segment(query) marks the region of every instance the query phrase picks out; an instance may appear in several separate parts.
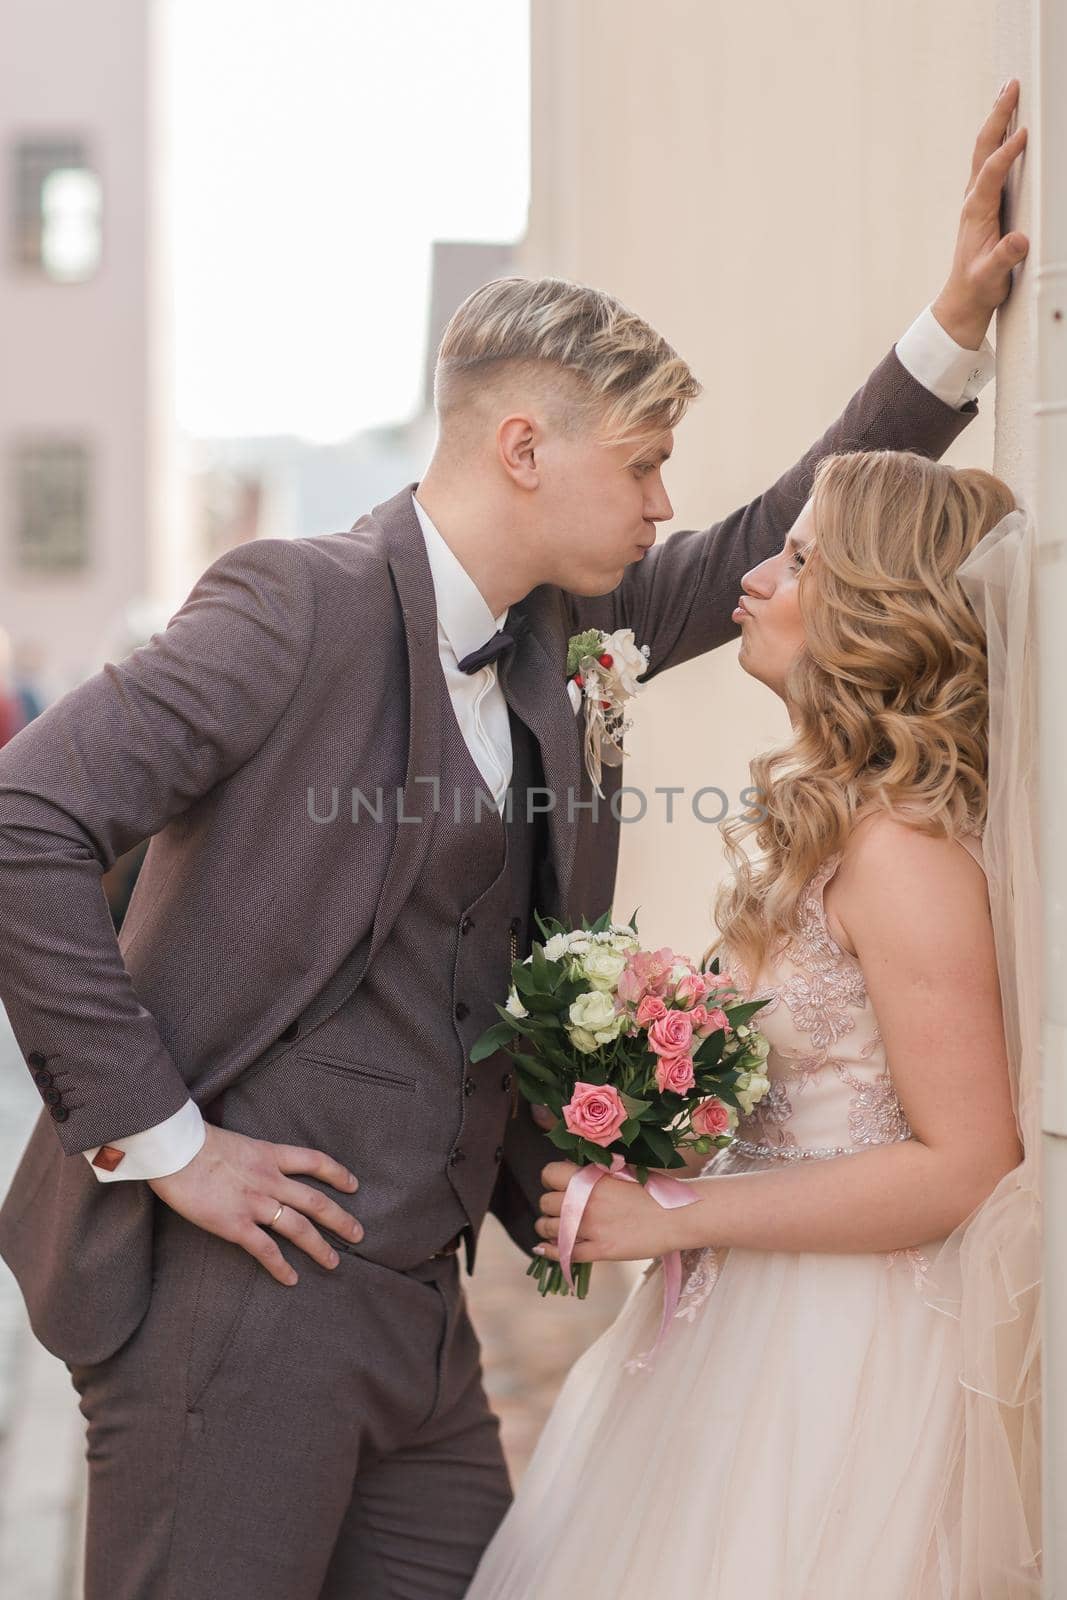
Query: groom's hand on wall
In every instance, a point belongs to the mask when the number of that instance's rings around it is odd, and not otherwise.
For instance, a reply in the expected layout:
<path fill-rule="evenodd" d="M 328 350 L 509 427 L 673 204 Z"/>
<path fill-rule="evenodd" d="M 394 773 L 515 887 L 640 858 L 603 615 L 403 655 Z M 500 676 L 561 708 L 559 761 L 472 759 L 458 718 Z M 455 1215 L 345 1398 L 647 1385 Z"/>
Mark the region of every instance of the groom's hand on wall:
<path fill-rule="evenodd" d="M 299 1280 L 268 1230 L 281 1234 L 323 1266 L 334 1268 L 340 1259 L 307 1217 L 353 1243 L 363 1238 L 363 1227 L 346 1211 L 321 1191 L 293 1181 L 288 1174 L 300 1173 L 312 1176 L 346 1193 L 353 1193 L 359 1182 L 343 1165 L 319 1150 L 261 1141 L 208 1123 L 203 1147 L 185 1167 L 168 1176 L 147 1180 L 158 1197 L 193 1224 L 243 1247 L 279 1282 L 290 1286 Z M 284 1208 L 274 1221 L 280 1203 Z"/>
<path fill-rule="evenodd" d="M 1025 258 L 1030 245 L 1026 235 L 1014 230 L 1002 236 L 1001 221 L 1002 198 L 1009 173 L 1025 148 L 1028 130 L 1022 127 L 1008 137 L 1008 130 L 1019 101 L 1019 82 L 1013 78 L 1005 85 L 977 136 L 950 275 L 932 307 L 935 317 L 948 334 L 965 349 L 979 349 L 993 314 L 1010 293 L 1012 269 Z"/>

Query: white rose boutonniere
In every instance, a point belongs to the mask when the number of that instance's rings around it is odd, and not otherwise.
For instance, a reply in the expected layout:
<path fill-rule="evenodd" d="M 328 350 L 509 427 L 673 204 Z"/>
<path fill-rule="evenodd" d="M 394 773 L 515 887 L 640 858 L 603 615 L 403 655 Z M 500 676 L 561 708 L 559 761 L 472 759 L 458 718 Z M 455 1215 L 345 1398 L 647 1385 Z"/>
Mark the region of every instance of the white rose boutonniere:
<path fill-rule="evenodd" d="M 585 707 L 584 753 L 586 769 L 599 797 L 604 798 L 601 786 L 602 765 L 620 766 L 625 755 L 623 736 L 632 724 L 625 716 L 625 704 L 636 695 L 639 686 L 637 680 L 648 670 L 649 646 L 636 646 L 632 629 L 619 629 L 612 633 L 591 629 L 569 638 L 567 662 L 568 693 L 576 715 Z"/>

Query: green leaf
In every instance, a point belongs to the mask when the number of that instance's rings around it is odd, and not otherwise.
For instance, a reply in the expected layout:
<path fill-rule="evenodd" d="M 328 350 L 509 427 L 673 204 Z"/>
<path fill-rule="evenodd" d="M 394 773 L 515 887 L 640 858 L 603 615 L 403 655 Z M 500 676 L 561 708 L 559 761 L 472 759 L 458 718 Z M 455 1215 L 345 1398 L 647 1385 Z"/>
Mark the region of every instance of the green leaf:
<path fill-rule="evenodd" d="M 494 1054 L 505 1045 L 513 1041 L 515 1036 L 515 1031 L 510 1023 L 501 1022 L 487 1030 L 472 1047 L 468 1059 L 473 1063 L 481 1062 Z"/>
<path fill-rule="evenodd" d="M 561 1150 L 572 1151 L 578 1147 L 582 1142 L 579 1136 L 571 1132 L 562 1125 L 558 1125 L 548 1132 L 548 1137 L 553 1144 Z"/>
<path fill-rule="evenodd" d="M 558 1015 L 560 1011 L 558 998 L 550 994 L 534 992 L 528 992 L 522 996 L 523 1003 L 531 1014 L 540 1018 L 546 1015 Z"/>
<path fill-rule="evenodd" d="M 595 1144 L 590 1141 L 582 1139 L 580 1143 L 583 1155 L 587 1158 L 587 1163 L 594 1163 L 609 1168 L 613 1165 L 610 1153 L 602 1147 Z"/>
<path fill-rule="evenodd" d="M 532 945 L 531 954 L 531 970 L 536 988 L 545 993 L 551 991 L 553 975 L 546 959 L 543 946 L 536 942 Z"/>
<path fill-rule="evenodd" d="M 657 1159 L 658 1163 L 665 1166 L 672 1164 L 675 1153 L 672 1140 L 662 1129 L 644 1124 L 642 1128 L 642 1137 Z"/>
<path fill-rule="evenodd" d="M 563 925 L 553 918 L 543 919 L 535 908 L 533 915 L 537 926 L 544 937 L 546 942 L 556 934 L 564 931 Z"/>
<path fill-rule="evenodd" d="M 641 1124 L 635 1119 L 631 1118 L 626 1120 L 620 1127 L 618 1136 L 624 1144 L 629 1145 L 641 1130 Z"/>
<path fill-rule="evenodd" d="M 723 1007 L 734 1030 L 737 1026 L 747 1024 L 752 1016 L 769 1003 L 768 999 L 751 1002 L 747 1002 L 737 1005 L 728 1005 Z"/>
<path fill-rule="evenodd" d="M 619 1097 L 630 1118 L 639 1118 L 640 1114 L 651 1107 L 651 1101 L 633 1097 L 620 1091 Z"/>

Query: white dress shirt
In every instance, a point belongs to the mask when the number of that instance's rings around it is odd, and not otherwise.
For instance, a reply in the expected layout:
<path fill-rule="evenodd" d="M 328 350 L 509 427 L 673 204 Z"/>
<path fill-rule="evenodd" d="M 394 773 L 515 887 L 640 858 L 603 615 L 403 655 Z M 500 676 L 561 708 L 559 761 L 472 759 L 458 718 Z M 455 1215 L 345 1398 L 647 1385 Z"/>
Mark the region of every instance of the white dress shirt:
<path fill-rule="evenodd" d="M 414 496 L 414 509 L 425 541 L 437 603 L 439 658 L 456 717 L 471 754 L 501 811 L 512 775 L 512 751 L 507 707 L 493 662 L 469 675 L 459 670 L 458 660 L 487 642 L 506 623 L 507 611 L 494 618 L 476 585 Z M 972 400 L 995 373 L 995 355 L 987 340 L 977 352 L 956 345 L 927 306 L 896 345 L 897 356 L 911 376 L 955 410 Z M 112 1172 L 93 1165 L 92 1171 L 101 1182 L 167 1176 L 185 1166 L 201 1149 L 206 1135 L 200 1110 L 190 1098 L 180 1110 L 153 1128 L 111 1142 L 111 1148 L 124 1152 L 124 1158 Z M 102 1147 L 82 1152 L 90 1163 Z"/>

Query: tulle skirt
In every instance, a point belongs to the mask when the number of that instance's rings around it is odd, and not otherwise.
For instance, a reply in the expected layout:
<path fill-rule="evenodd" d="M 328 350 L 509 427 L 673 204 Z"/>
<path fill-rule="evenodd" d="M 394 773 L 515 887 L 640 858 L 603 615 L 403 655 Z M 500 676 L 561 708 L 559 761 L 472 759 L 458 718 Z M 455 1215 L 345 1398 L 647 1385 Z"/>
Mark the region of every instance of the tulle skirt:
<path fill-rule="evenodd" d="M 663 1345 L 650 1368 L 632 1365 L 655 1341 L 661 1313 L 662 1266 L 655 1262 L 635 1285 L 615 1322 L 580 1358 L 566 1379 L 512 1505 L 482 1559 L 467 1600 L 529 1600 L 579 1594 L 586 1600 L 642 1600 L 663 1593 L 719 1600 L 966 1600 L 960 1589 L 953 1535 L 958 1523 L 963 1420 L 958 1321 L 924 1303 L 924 1272 L 937 1242 L 922 1251 L 877 1255 L 789 1254 L 735 1250 L 701 1253 Z"/>

